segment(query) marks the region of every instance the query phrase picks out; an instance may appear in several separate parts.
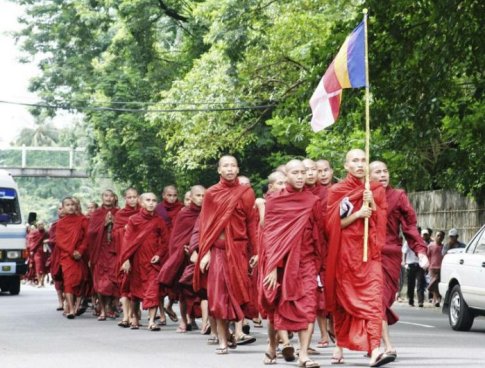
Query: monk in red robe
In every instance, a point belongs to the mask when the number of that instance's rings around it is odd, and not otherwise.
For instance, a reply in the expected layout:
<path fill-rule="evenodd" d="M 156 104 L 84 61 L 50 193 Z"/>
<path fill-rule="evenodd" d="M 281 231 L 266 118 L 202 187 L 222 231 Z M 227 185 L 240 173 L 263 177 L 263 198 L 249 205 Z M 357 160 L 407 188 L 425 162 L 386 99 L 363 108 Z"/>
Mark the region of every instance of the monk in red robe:
<path fill-rule="evenodd" d="M 98 297 L 100 310 L 99 321 L 105 321 L 107 316 L 114 317 L 114 311 L 110 311 L 111 304 L 114 298 L 119 297 L 119 293 L 116 268 L 117 263 L 115 245 L 112 238 L 112 232 L 114 217 L 118 209 L 116 206 L 116 197 L 114 192 L 110 190 L 105 190 L 102 194 L 102 206 L 94 211 L 89 218 L 89 228 L 88 232 L 89 240 L 89 250 L 90 264 L 92 273 L 94 290 Z"/>
<path fill-rule="evenodd" d="M 184 201 L 183 199 L 184 207 L 188 208 L 190 207 L 192 202 L 191 197 L 191 191 L 187 191 L 184 196 Z"/>
<path fill-rule="evenodd" d="M 169 243 L 169 257 L 161 269 L 158 279 L 161 284 L 172 289 L 177 295 L 179 303 L 181 319 L 176 332 L 180 333 L 184 333 L 191 330 L 191 322 L 193 314 L 193 310 L 188 310 L 184 291 L 179 281 L 185 269 L 190 264 L 188 252 L 189 245 L 193 230 L 200 213 L 205 190 L 203 186 L 197 185 L 192 187 L 190 193 L 191 205 L 181 210 L 174 223 Z"/>
<path fill-rule="evenodd" d="M 57 310 L 60 311 L 64 309 L 64 297 L 63 293 L 64 291 L 62 277 L 62 272 L 60 262 L 60 250 L 57 246 L 57 242 L 56 237 L 58 220 L 57 220 L 51 224 L 49 231 L 49 235 L 48 242 L 51 252 L 49 263 L 50 273 L 53 280 L 58 299 L 58 305 Z M 59 220 L 63 216 L 62 211 L 62 203 L 60 203 L 57 212 Z"/>
<path fill-rule="evenodd" d="M 325 283 L 327 308 L 333 314 L 337 345 L 332 356 L 332 364 L 343 364 L 343 348 L 365 351 L 370 355 L 370 366 L 379 366 L 389 362 L 388 358 L 379 353 L 379 349 L 382 331 L 382 321 L 383 309 L 382 300 L 377 296 L 382 295 L 382 279 L 381 250 L 384 245 L 386 233 L 386 212 L 387 206 L 384 188 L 379 183 L 371 182 L 370 189 L 365 189 L 364 183 L 366 166 L 366 155 L 361 149 L 353 149 L 347 153 L 344 167 L 348 173 L 347 177 L 341 182 L 329 188 L 327 227 L 329 235 Z M 368 260 L 363 262 L 364 246 L 364 218 L 369 218 Z"/>
<path fill-rule="evenodd" d="M 308 159 L 304 159 L 303 163 L 306 169 L 306 174 L 305 189 L 311 192 L 320 199 L 320 204 L 322 209 L 321 224 L 323 244 L 322 249 L 326 251 L 326 238 L 325 223 L 327 202 L 328 188 L 326 185 L 322 185 L 320 181 L 320 177 L 322 174 L 321 170 L 315 161 Z M 319 267 L 318 286 L 317 294 L 318 298 L 317 313 L 317 323 L 319 327 L 321 337 L 317 344 L 317 347 L 324 348 L 329 346 L 329 335 L 327 331 L 327 312 L 325 308 L 324 280 L 325 270 L 325 260 L 326 254 L 323 253 Z M 309 352 L 310 354 L 314 353 L 314 349 L 309 348 Z"/>
<path fill-rule="evenodd" d="M 75 202 L 71 197 L 67 197 L 62 202 L 63 217 L 58 220 L 56 227 L 56 245 L 60 251 L 60 260 L 66 303 L 66 308 L 65 312 L 68 319 L 73 319 L 76 313 L 75 306 L 75 298 L 81 296 L 80 289 L 84 278 L 87 274 L 86 265 L 82 259 L 83 254 L 87 251 L 88 245 L 87 239 L 88 221 L 86 217 L 80 214 L 76 214 L 77 207 Z"/>
<path fill-rule="evenodd" d="M 402 239 L 399 232 L 402 232 L 409 246 L 418 256 L 422 265 L 428 264 L 426 253 L 427 253 L 427 246 L 417 230 L 417 218 L 414 210 L 404 190 L 391 188 L 389 177 L 389 172 L 386 164 L 380 161 L 375 161 L 370 164 L 370 179 L 380 183 L 385 189 L 387 204 L 387 224 L 386 241 L 381 253 L 382 259 L 383 285 L 383 300 L 384 314 L 382 335 L 385 346 L 385 352 L 387 355 L 397 357 L 396 351 L 391 343 L 388 329 L 388 325 L 393 325 L 399 320 L 398 316 L 390 309 L 395 300 L 399 286 L 402 258 Z"/>
<path fill-rule="evenodd" d="M 45 230 L 45 225 L 43 221 L 39 221 L 35 229 L 30 232 L 28 236 L 28 248 L 30 252 L 31 259 L 33 259 L 33 263 L 35 271 L 35 275 L 37 280 L 37 287 L 44 287 L 44 281 L 46 274 L 48 271 L 46 265 L 47 258 L 44 249 L 44 240 L 46 240 L 48 236 L 47 232 Z"/>
<path fill-rule="evenodd" d="M 245 316 L 243 308 L 248 304 L 250 298 L 248 269 L 249 265 L 248 250 L 251 242 L 253 248 L 257 249 L 257 229 L 258 219 L 254 209 L 255 197 L 252 187 L 240 185 L 237 176 L 239 172 L 237 160 L 231 156 L 224 156 L 219 160 L 218 171 L 221 178 L 219 183 L 208 189 L 205 195 L 200 218 L 199 256 L 197 262 L 194 275 L 194 288 L 197 292 L 201 287 L 207 290 L 210 314 L 216 319 L 219 347 L 216 351 L 217 354 L 227 354 L 229 332 L 228 327 L 228 321 L 241 321 Z M 231 338 L 231 347 L 235 346 Z"/>
<path fill-rule="evenodd" d="M 317 172 L 318 180 L 322 186 L 329 188 L 333 183 L 334 185 L 333 169 L 331 166 L 329 161 L 324 159 L 316 161 L 317 168 Z"/>
<path fill-rule="evenodd" d="M 128 275 L 132 307 L 133 311 L 138 310 L 138 304 L 141 300 L 143 309 L 149 310 L 149 331 L 159 331 L 160 327 L 155 322 L 156 311 L 161 297 L 159 288 L 158 277 L 161 268 L 160 261 L 168 251 L 168 232 L 165 223 L 154 211 L 157 204 L 157 197 L 152 193 L 145 193 L 140 196 L 142 209 L 139 213 L 129 218 L 122 246 L 120 259 L 122 263 L 121 270 Z M 131 329 L 139 329 L 139 314 L 134 313 Z"/>
<path fill-rule="evenodd" d="M 178 193 L 177 188 L 173 185 L 164 186 L 162 193 L 162 201 L 156 206 L 156 212 L 165 222 L 167 226 L 169 239 L 173 225 L 178 214 L 184 206 L 183 203 L 178 200 Z M 168 298 L 168 303 L 164 308 L 163 302 L 160 306 L 162 324 L 164 324 L 165 318 L 164 310 L 168 315 L 173 322 L 178 322 L 177 314 L 173 311 L 173 303 L 177 300 L 177 296 L 169 289 L 165 289 L 164 293 Z"/>
<path fill-rule="evenodd" d="M 317 302 L 317 277 L 322 257 L 322 247 L 321 226 L 322 222 L 320 200 L 309 191 L 304 189 L 306 176 L 308 171 L 302 161 L 292 160 L 286 165 L 287 179 L 286 189 L 267 197 L 265 220 L 262 242 L 266 256 L 263 272 L 263 294 L 262 303 L 268 312 L 268 317 L 276 330 L 298 331 L 300 346 L 298 366 L 318 368 L 319 364 L 311 360 L 308 355 L 308 351 L 313 330 L 313 324 L 316 318 Z M 275 361 L 277 344 L 271 340 L 266 358 Z"/>
<path fill-rule="evenodd" d="M 122 308 L 122 319 L 117 325 L 124 328 L 130 327 L 130 316 L 134 313 L 131 308 L 128 278 L 125 273 L 119 271 L 122 263 L 120 258 L 121 254 L 122 244 L 129 218 L 139 212 L 140 208 L 138 202 L 139 198 L 137 190 L 133 188 L 129 188 L 124 192 L 125 207 L 116 212 L 112 231 L 112 240 L 113 240 L 117 257 L 117 263 L 118 267 L 115 268 L 120 294 L 120 301 Z"/>

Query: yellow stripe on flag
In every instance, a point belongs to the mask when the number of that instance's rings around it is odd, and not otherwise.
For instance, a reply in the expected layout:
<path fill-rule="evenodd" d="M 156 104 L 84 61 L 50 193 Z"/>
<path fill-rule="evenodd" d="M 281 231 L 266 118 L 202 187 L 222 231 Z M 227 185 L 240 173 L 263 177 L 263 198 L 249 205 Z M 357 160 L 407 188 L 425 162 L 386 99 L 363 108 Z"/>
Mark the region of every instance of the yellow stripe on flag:
<path fill-rule="evenodd" d="M 350 37 L 347 37 L 334 60 L 334 70 L 337 78 L 342 88 L 351 88 L 351 85 L 347 68 L 347 50 Z"/>

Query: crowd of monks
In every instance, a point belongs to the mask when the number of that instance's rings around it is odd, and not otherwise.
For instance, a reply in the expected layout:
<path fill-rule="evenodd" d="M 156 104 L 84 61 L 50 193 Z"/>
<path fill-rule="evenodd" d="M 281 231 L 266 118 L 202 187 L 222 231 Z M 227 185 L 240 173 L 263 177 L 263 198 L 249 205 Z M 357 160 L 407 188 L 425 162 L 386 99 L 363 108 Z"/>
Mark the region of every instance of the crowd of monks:
<path fill-rule="evenodd" d="M 415 213 L 404 191 L 391 187 L 387 165 L 379 160 L 368 164 L 363 150 L 353 149 L 347 153 L 344 164 L 347 176 L 338 182 L 334 180 L 332 167 L 327 160 L 292 160 L 269 174 L 267 190 L 263 198 L 256 198 L 248 178 L 239 175 L 238 161 L 232 156 L 222 156 L 218 164 L 219 182 L 207 189 L 199 185 L 193 186 L 180 203 L 175 186 L 165 186 L 160 203 L 154 193 L 139 193 L 131 187 L 124 192 L 125 208 L 118 208 L 118 198 L 112 190 L 103 191 L 101 205 L 90 204 L 87 214 L 82 213 L 79 201 L 73 197 L 64 198 L 58 209 L 59 217 L 47 234 L 42 224 L 28 235 L 29 247 L 35 259 L 38 247 L 46 240 L 52 251 L 49 264 L 59 301 L 59 308 L 69 320 L 81 315 L 91 303 L 100 322 L 121 315 L 118 326 L 138 330 L 142 324 L 141 309 L 148 311 L 148 331 L 159 331 L 166 322 L 166 315 L 175 322 L 180 318 L 177 332 L 183 333 L 195 327 L 195 318 L 202 318 L 201 333 L 209 336 L 208 344 L 217 345 L 216 354 L 227 354 L 229 350 L 256 341 L 248 332 L 246 320 L 253 320 L 255 327 L 262 327 L 262 319 L 266 319 L 269 338 L 263 361 L 265 365 L 277 364 L 277 358 L 297 362 L 300 367 L 320 367 L 310 356 L 314 350 L 310 346 L 316 323 L 320 334 L 317 347 L 328 347 L 331 339 L 335 344 L 331 364 L 344 364 L 343 348 L 367 353 L 369 366 L 376 367 L 395 361 L 397 354 L 389 336 L 388 326 L 397 322 L 398 316 L 390 309 L 399 287 L 402 235 L 419 258 L 422 267 L 427 267 L 426 246 L 417 229 Z M 294 333 L 298 338 L 298 350 L 290 341 Z M 174 302 L 180 306 L 179 316 L 172 309 Z M 364 256 L 364 232 L 367 236 L 366 260 Z M 365 184 L 366 169 L 370 175 L 370 185 Z"/>

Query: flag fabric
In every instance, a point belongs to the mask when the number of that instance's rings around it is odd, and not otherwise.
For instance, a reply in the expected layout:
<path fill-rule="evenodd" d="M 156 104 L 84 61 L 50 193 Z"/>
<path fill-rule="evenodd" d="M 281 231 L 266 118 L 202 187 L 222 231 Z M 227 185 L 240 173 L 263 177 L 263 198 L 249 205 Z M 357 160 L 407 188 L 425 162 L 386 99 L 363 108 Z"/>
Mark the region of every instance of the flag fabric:
<path fill-rule="evenodd" d="M 312 111 L 312 117 L 311 124 L 313 131 L 317 132 L 333 124 L 338 118 L 341 100 L 342 88 L 356 88 L 365 87 L 366 83 L 365 72 L 365 25 L 364 21 L 359 24 L 347 38 L 341 47 L 337 55 L 325 73 L 312 96 L 310 100 L 310 104 Z"/>

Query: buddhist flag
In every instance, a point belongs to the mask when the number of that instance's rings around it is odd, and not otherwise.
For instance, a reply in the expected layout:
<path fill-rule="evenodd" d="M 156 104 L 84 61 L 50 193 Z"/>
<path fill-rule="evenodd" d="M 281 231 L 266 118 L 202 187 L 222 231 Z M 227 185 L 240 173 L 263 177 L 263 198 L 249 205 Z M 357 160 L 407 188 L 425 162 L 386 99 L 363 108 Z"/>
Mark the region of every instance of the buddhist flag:
<path fill-rule="evenodd" d="M 342 90 L 344 88 L 356 88 L 365 87 L 365 25 L 363 20 L 346 39 L 335 58 L 325 73 L 318 86 L 310 99 L 310 104 L 312 111 L 312 117 L 311 124 L 313 131 L 317 132 L 333 124 L 338 118 L 340 106 Z"/>

